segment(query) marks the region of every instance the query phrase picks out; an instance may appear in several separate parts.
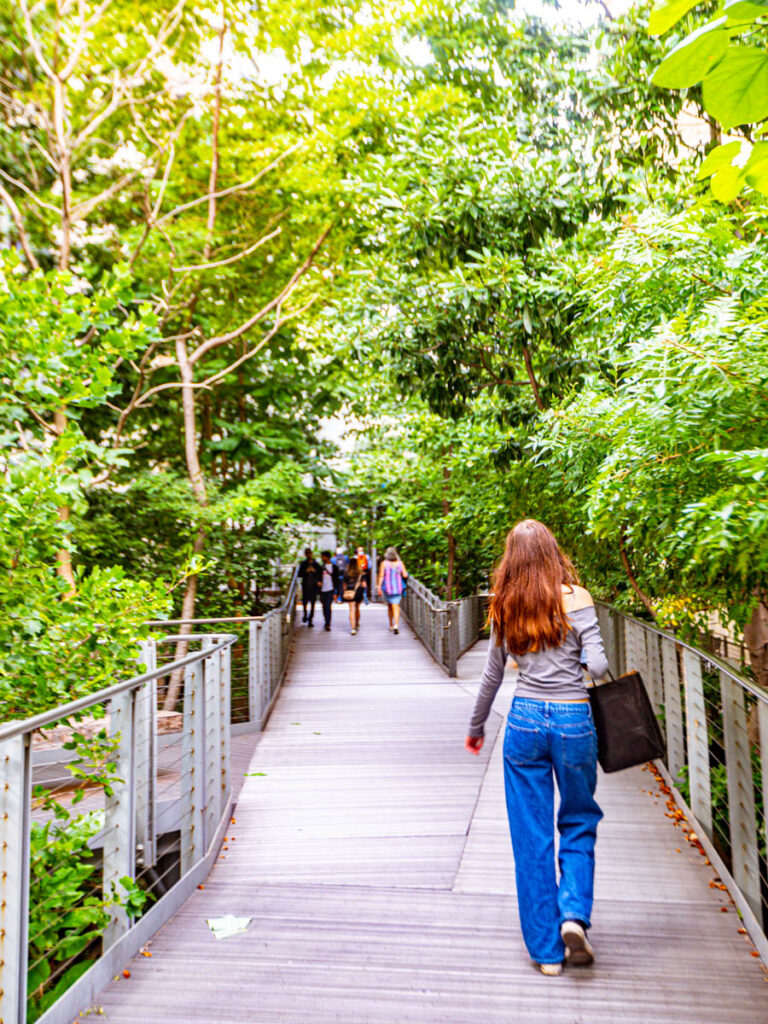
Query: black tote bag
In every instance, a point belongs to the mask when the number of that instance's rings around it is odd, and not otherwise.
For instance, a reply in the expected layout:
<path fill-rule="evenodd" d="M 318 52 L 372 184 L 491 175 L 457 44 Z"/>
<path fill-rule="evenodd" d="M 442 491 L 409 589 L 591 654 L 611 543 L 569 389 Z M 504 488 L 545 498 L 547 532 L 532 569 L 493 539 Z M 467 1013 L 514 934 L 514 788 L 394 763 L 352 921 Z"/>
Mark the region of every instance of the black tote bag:
<path fill-rule="evenodd" d="M 600 685 L 593 685 L 588 691 L 597 734 L 599 762 L 604 772 L 611 773 L 664 756 L 665 751 L 663 737 L 639 672 L 631 672 Z"/>

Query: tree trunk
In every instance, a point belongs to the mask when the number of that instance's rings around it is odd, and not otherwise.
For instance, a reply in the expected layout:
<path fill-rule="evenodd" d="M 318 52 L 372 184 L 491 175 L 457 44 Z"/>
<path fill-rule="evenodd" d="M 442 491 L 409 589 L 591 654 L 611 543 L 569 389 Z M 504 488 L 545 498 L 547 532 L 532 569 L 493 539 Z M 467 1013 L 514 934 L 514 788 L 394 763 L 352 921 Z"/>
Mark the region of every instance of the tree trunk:
<path fill-rule="evenodd" d="M 527 345 L 523 345 L 523 354 L 526 370 L 536 403 L 537 407 L 540 411 L 545 411 L 545 407 L 541 397 L 539 385 L 534 372 L 530 350 Z"/>
<path fill-rule="evenodd" d="M 186 341 L 180 338 L 176 342 L 176 353 L 182 384 L 182 403 L 185 455 L 189 478 L 194 495 L 199 506 L 204 509 L 208 503 L 206 486 L 199 456 L 196 422 L 194 370 L 190 362 Z M 215 84 L 212 139 L 212 154 L 209 178 L 209 198 L 203 261 L 209 262 L 216 219 L 216 193 L 219 164 L 218 146 L 221 106 L 221 89 L 225 28 L 223 4 L 222 6 L 222 23 L 219 33 L 219 48 Z M 197 574 L 193 574 L 188 579 L 182 604 L 181 619 L 194 620 L 198 580 Z M 172 672 L 163 706 L 165 710 L 173 710 L 179 697 L 184 670 Z M 202 555 L 205 547 L 205 532 L 202 526 L 197 530 L 193 546 L 193 555 Z M 181 641 L 176 645 L 175 660 L 182 658 L 187 654 L 188 646 L 187 641 Z M 183 635 L 192 633 L 192 622 L 181 622 L 179 633 Z M 194 300 L 190 309 L 194 309 Z"/>
<path fill-rule="evenodd" d="M 639 585 L 637 581 L 627 556 L 623 536 L 619 543 L 619 549 L 621 560 L 631 586 L 635 593 L 655 621 L 656 618 L 656 612 L 648 596 Z"/>

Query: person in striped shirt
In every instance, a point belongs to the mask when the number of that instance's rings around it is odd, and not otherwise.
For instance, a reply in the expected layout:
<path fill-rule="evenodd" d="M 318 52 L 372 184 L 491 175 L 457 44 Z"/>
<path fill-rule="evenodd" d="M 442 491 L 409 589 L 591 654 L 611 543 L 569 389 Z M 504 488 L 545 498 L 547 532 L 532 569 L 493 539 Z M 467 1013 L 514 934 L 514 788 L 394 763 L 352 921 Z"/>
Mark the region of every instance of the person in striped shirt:
<path fill-rule="evenodd" d="M 391 546 L 387 548 L 379 570 L 377 592 L 386 599 L 389 619 L 389 629 L 395 634 L 399 634 L 400 605 L 405 588 L 405 581 L 408 577 L 408 573 L 404 564 L 400 558 L 395 547 Z"/>

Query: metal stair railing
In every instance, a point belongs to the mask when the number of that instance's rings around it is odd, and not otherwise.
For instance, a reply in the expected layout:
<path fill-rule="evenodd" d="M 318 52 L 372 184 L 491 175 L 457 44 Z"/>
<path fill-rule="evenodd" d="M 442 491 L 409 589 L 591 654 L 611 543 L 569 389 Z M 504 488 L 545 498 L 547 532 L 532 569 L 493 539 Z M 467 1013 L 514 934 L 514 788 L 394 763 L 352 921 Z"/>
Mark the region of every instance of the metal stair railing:
<path fill-rule="evenodd" d="M 768 862 L 766 858 L 766 809 L 768 805 L 768 692 L 743 675 L 735 666 L 684 641 L 677 636 L 601 602 L 595 602 L 612 674 L 618 675 L 635 670 L 640 672 L 665 736 L 666 758 L 656 764 L 692 827 L 694 844 L 699 843 L 728 890 L 763 961 L 768 963 Z"/>
<path fill-rule="evenodd" d="M 666 739 L 666 758 L 656 764 L 671 794 L 690 824 L 687 834 L 692 843 L 699 844 L 731 896 L 763 961 L 768 963 L 768 830 L 765 819 L 768 806 L 768 693 L 729 663 L 667 632 L 602 602 L 595 602 L 611 670 L 615 676 L 634 669 L 641 673 Z M 456 676 L 458 656 L 479 638 L 483 598 L 478 596 L 447 603 L 411 576 L 403 603 L 404 613 L 422 643 L 451 678 Z M 679 820 L 673 804 L 669 814 Z"/>
<path fill-rule="evenodd" d="M 190 635 L 183 635 L 178 627 L 223 627 L 235 633 L 237 638 L 232 650 L 232 686 L 231 717 L 233 734 L 263 730 L 286 673 L 294 628 L 298 591 L 298 565 L 295 565 L 281 605 L 261 616 L 164 620 L 157 620 L 148 624 L 154 628 L 180 631 L 175 641 L 194 643 Z"/>
<path fill-rule="evenodd" d="M 182 659 L 157 667 L 155 642 L 142 643 L 140 658 L 144 673 L 31 718 L 0 724 L 0 1019 L 3 1024 L 26 1024 L 29 1005 L 41 1024 L 69 1024 L 122 967 L 174 913 L 210 870 L 231 815 L 229 660 L 234 634 L 194 635 L 201 649 Z M 162 732 L 157 706 L 157 682 L 174 670 L 183 672 L 183 685 L 174 719 Z M 93 913 L 94 899 L 100 908 L 101 923 L 92 927 L 102 934 L 79 947 L 72 939 L 73 915 Z M 78 870 L 87 872 L 79 904 L 68 904 L 67 883 Z M 133 887 L 155 894 L 145 913 L 134 912 L 127 897 Z M 94 962 L 82 973 L 82 954 L 95 954 Z M 28 999 L 28 978 L 35 981 Z"/>
<path fill-rule="evenodd" d="M 406 591 L 401 603 L 403 614 L 422 643 L 437 662 L 452 679 L 456 677 L 458 660 L 479 638 L 482 627 L 483 596 L 475 595 L 456 601 L 445 601 L 436 595 L 416 578 L 409 576 Z"/>

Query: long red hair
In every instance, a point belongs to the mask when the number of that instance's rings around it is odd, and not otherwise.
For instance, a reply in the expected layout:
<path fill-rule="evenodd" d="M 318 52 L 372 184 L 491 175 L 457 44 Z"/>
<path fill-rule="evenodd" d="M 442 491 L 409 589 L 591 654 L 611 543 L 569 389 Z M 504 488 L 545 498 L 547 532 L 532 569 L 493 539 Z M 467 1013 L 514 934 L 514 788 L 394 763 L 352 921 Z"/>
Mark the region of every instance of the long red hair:
<path fill-rule="evenodd" d="M 494 573 L 489 615 L 498 643 L 504 641 L 510 654 L 518 655 L 562 644 L 570 627 L 563 605 L 562 585 L 568 586 L 578 582 L 576 571 L 568 558 L 561 550 L 554 536 L 546 526 L 537 520 L 527 519 L 516 524 L 507 536 L 504 554 Z"/>

